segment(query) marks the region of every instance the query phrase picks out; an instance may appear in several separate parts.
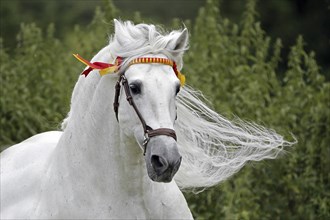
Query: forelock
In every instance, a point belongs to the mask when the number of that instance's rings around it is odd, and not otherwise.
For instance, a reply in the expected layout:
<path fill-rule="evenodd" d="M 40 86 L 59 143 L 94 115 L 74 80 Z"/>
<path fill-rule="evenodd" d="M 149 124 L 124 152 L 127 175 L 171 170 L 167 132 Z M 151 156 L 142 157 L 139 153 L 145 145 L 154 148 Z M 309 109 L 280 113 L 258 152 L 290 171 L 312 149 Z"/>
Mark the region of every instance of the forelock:
<path fill-rule="evenodd" d="M 148 54 L 163 54 L 177 63 L 180 68 L 182 65 L 182 55 L 174 51 L 167 48 L 167 47 L 171 41 L 176 39 L 180 31 L 165 32 L 162 28 L 154 25 L 145 24 L 141 24 L 135 25 L 129 21 L 121 22 L 123 21 L 117 21 L 115 28 L 115 34 L 111 37 L 110 42 L 111 53 L 115 56 L 118 56 L 126 58 L 131 59 Z"/>

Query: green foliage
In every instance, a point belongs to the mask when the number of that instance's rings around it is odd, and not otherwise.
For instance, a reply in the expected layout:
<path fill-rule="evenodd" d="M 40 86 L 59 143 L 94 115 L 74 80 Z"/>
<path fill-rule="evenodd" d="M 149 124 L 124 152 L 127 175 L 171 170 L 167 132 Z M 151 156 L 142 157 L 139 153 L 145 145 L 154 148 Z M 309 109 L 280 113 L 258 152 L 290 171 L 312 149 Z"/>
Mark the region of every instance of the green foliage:
<path fill-rule="evenodd" d="M 79 73 L 84 67 L 72 57 L 72 53 L 78 53 L 84 55 L 91 56 L 99 51 L 108 41 L 108 25 L 105 21 L 104 12 L 97 8 L 95 14 L 93 21 L 86 27 L 75 26 L 71 32 L 67 34 L 63 42 L 54 37 L 55 29 L 53 24 L 49 25 L 48 29 L 44 32 L 34 24 L 22 24 L 17 39 L 17 47 L 14 52 L 5 50 L 1 39 L 0 57 L 1 83 L 0 109 L 1 115 L 1 133 L 0 144 L 2 151 L 7 146 L 16 143 L 42 131 L 58 129 L 61 122 L 69 110 L 69 102 L 74 84 L 78 77 Z M 108 13 L 107 15 L 110 20 L 114 17 Z"/>
<path fill-rule="evenodd" d="M 278 38 L 273 44 L 256 21 L 255 1 L 248 1 L 246 7 L 241 24 L 235 24 L 226 19 L 221 18 L 218 9 L 218 2 L 209 0 L 205 7 L 201 9 L 195 25 L 190 49 L 185 66 L 189 81 L 204 92 L 214 105 L 215 109 L 229 116 L 233 113 L 244 119 L 256 121 L 263 124 L 267 127 L 271 127 L 290 138 L 289 130 L 296 136 L 298 143 L 278 160 L 261 162 L 249 166 L 230 180 L 217 187 L 198 195 L 186 194 L 196 217 L 204 219 L 326 219 L 330 217 L 329 208 L 329 169 L 330 117 L 329 113 L 330 97 L 330 85 L 321 74 L 313 53 L 306 54 L 302 37 L 298 37 L 296 44 L 291 49 L 287 63 L 287 68 L 283 74 L 278 68 L 280 62 L 281 42 Z"/>
<path fill-rule="evenodd" d="M 49 128 L 50 123 L 54 129 L 57 123 L 63 118 L 63 113 L 68 110 L 63 103 L 70 96 L 64 92 L 70 93 L 72 86 L 62 88 L 63 81 L 70 80 L 72 83 L 72 77 L 69 73 L 73 70 L 68 71 L 67 59 L 59 59 L 58 55 L 66 52 L 57 39 L 53 38 L 54 26 L 50 25 L 45 34 L 34 24 L 22 24 L 20 32 L 17 37 L 18 46 L 14 53 L 13 57 L 9 56 L 7 52 L 1 46 L 1 93 L 4 94 L 0 96 L 1 108 L 1 145 L 10 144 L 28 137 Z"/>
<path fill-rule="evenodd" d="M 283 72 L 279 67 L 283 62 L 281 58 L 282 44 L 280 39 L 272 40 L 261 28 L 256 18 L 255 0 L 248 0 L 240 23 L 235 23 L 221 16 L 218 0 L 208 0 L 194 22 L 187 22 L 192 37 L 190 50 L 185 58 L 185 70 L 188 83 L 202 90 L 213 104 L 215 109 L 230 118 L 234 118 L 234 114 L 246 120 L 255 121 L 275 130 L 292 140 L 291 132 L 299 142 L 279 159 L 255 163 L 245 168 L 231 179 L 216 187 L 209 189 L 200 194 L 184 193 L 196 219 L 330 219 L 330 191 L 329 176 L 330 164 L 329 160 L 330 128 L 330 85 L 321 74 L 321 69 L 316 62 L 314 53 L 305 52 L 303 37 L 298 37 L 285 63 L 287 67 Z M 5 146 L 21 141 L 34 134 L 48 130 L 56 129 L 69 109 L 69 101 L 74 83 L 83 67 L 72 58 L 72 53 L 79 53 L 89 59 L 108 42 L 109 22 L 120 13 L 109 1 L 105 1 L 105 11 L 97 8 L 92 23 L 86 27 L 76 26 L 60 40 L 54 37 L 55 30 L 52 23 L 45 32 L 33 24 L 22 24 L 20 32 L 17 37 L 17 48 L 13 51 L 7 51 L 0 40 L 1 95 L 0 100 L 1 122 L 0 145 Z M 138 12 L 131 17 L 137 22 L 145 21 Z M 180 26 L 180 22 L 176 19 L 171 23 L 176 27 Z"/>

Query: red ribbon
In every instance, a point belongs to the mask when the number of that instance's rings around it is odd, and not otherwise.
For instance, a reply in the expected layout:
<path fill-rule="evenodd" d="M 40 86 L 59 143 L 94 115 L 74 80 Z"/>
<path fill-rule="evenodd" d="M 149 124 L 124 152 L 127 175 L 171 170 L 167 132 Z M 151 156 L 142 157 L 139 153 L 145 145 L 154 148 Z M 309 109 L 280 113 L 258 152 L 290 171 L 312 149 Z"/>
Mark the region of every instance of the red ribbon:
<path fill-rule="evenodd" d="M 87 60 L 86 60 L 79 55 L 78 54 L 74 54 L 75 57 L 80 61 L 88 66 L 88 68 L 87 69 L 83 71 L 81 75 L 84 75 L 86 78 L 90 72 L 95 69 L 102 70 L 110 67 L 117 66 L 119 67 L 123 60 L 121 57 L 117 57 L 116 62 L 115 64 L 111 64 L 102 62 L 92 62 L 92 63 Z"/>

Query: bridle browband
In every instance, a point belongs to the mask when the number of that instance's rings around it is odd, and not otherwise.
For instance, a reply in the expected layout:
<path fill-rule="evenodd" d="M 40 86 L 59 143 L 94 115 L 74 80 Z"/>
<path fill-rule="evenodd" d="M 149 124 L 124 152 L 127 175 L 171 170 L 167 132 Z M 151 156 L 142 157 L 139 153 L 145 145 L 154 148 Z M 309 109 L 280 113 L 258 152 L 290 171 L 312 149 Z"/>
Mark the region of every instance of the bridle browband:
<path fill-rule="evenodd" d="M 146 151 L 150 138 L 163 135 L 171 137 L 177 142 L 176 132 L 172 129 L 166 128 L 162 128 L 154 129 L 147 125 L 146 122 L 137 107 L 130 92 L 128 82 L 125 76 L 125 71 L 119 74 L 119 78 L 115 86 L 115 94 L 113 106 L 117 121 L 119 121 L 118 116 L 119 104 L 119 100 L 121 85 L 123 86 L 128 103 L 132 106 L 136 113 L 142 125 L 144 132 L 143 151 L 144 149 L 143 155 L 145 155 Z M 123 59 L 118 57 L 115 64 L 111 64 L 99 62 L 95 62 L 91 63 L 81 57 L 77 54 L 73 54 L 77 59 L 90 67 L 86 69 L 81 74 L 87 76 L 92 70 L 96 69 L 100 70 L 101 77 L 102 76 L 109 73 L 118 72 L 122 63 Z M 183 86 L 185 81 L 185 77 L 177 70 L 176 63 L 171 60 L 163 58 L 153 58 L 144 57 L 133 59 L 128 65 L 128 67 L 135 64 L 156 63 L 173 66 L 172 67 L 176 75 L 179 79 L 182 86 Z"/>

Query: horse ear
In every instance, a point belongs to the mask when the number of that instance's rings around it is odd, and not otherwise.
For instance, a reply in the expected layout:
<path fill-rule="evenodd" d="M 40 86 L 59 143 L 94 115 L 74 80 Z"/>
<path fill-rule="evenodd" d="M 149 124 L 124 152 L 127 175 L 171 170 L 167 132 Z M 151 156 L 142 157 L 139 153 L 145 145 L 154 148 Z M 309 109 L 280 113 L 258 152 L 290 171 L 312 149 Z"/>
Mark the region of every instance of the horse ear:
<path fill-rule="evenodd" d="M 189 37 L 188 30 L 185 28 L 182 32 L 178 32 L 174 34 L 173 40 L 170 41 L 167 46 L 167 49 L 169 49 L 179 53 L 183 53 L 188 47 L 188 43 Z"/>

